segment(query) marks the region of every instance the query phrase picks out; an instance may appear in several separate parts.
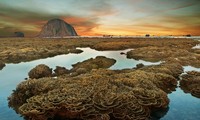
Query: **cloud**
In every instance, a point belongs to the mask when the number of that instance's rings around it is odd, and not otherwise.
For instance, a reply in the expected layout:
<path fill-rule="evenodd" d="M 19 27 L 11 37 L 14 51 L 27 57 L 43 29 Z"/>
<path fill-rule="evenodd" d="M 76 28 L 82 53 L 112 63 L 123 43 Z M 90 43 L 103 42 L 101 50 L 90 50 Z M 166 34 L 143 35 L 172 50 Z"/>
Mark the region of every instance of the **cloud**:
<path fill-rule="evenodd" d="M 91 0 L 87 0 L 88 4 L 85 4 L 85 1 L 79 0 L 72 0 L 74 1 L 69 0 L 68 2 L 73 6 L 79 5 L 80 8 L 77 10 L 70 10 L 69 8 L 69 11 L 65 13 L 63 12 L 57 13 L 55 14 L 46 10 L 39 12 L 37 11 L 39 10 L 27 9 L 27 8 L 22 6 L 22 7 L 18 6 L 14 8 L 12 5 L 1 5 L 0 3 L 0 21 L 4 24 L 1 24 L 2 28 L 1 29 L 1 33 L 5 35 L 5 32 L 2 32 L 3 28 L 8 27 L 12 27 L 14 29 L 25 31 L 28 35 L 29 36 L 31 36 L 31 31 L 33 32 L 32 36 L 34 36 L 36 32 L 39 32 L 44 24 L 49 20 L 55 18 L 61 18 L 63 19 L 70 24 L 72 24 L 80 35 L 88 35 L 97 34 L 92 30 L 100 25 L 99 20 L 104 16 L 110 15 L 115 13 L 115 11 L 110 4 L 106 1 L 96 0 L 97 1 Z M 81 12 L 79 14 L 84 12 L 86 13 L 85 17 L 84 15 L 78 15 L 74 12 L 79 11 Z M 37 8 L 42 9 L 38 5 Z M 8 32 L 10 30 L 4 30 L 4 31 Z M 13 32 L 14 30 L 11 31 L 11 28 L 10 31 L 11 32 Z M 70 11 L 74 11 L 73 12 L 70 13 Z M 59 2 L 63 3 L 62 1 Z"/>
<path fill-rule="evenodd" d="M 79 35 L 90 35 L 97 34 L 92 30 L 99 27 L 98 26 L 101 24 L 98 24 L 98 18 L 94 17 L 86 17 L 70 16 L 64 17 L 66 16 L 62 17 L 62 19 L 69 23 L 73 26 L 74 26 L 75 29 Z"/>
<path fill-rule="evenodd" d="M 162 34 L 183 33 L 187 32 L 196 33 L 194 30 L 199 30 L 197 26 L 200 24 L 200 6 L 199 8 L 200 0 L 190 0 L 188 3 L 188 0 L 166 0 L 168 1 L 160 0 L 104 0 L 61 0 L 57 1 L 53 0 L 8 0 L 0 0 L 0 35 L 6 35 L 11 34 L 16 31 L 20 31 L 24 32 L 28 36 L 33 36 L 37 35 L 40 31 L 43 25 L 49 20 L 55 18 L 60 18 L 73 25 L 79 35 L 89 35 L 112 34 L 122 34 L 126 35 L 137 34 L 144 34 L 148 32 L 154 34 L 158 33 Z M 191 28 L 186 31 L 185 28 Z"/>

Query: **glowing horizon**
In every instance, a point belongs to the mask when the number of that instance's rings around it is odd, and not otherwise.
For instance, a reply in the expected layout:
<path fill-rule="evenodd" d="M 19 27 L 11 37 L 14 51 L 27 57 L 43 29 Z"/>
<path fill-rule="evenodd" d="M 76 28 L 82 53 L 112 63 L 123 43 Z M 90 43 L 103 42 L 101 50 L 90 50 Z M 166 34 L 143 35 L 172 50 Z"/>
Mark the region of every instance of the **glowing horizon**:
<path fill-rule="evenodd" d="M 195 35 L 200 35 L 200 0 L 133 0 L 61 0 L 57 1 L 53 0 L 0 0 L 0 36 L 8 36 L 12 34 L 17 31 L 25 32 L 25 36 L 36 36 L 40 31 L 43 25 L 49 20 L 55 18 L 59 18 L 64 20 L 73 26 L 79 35 L 85 36 L 108 35 L 143 35 L 147 34 L 154 35 L 184 35 L 188 34 Z"/>

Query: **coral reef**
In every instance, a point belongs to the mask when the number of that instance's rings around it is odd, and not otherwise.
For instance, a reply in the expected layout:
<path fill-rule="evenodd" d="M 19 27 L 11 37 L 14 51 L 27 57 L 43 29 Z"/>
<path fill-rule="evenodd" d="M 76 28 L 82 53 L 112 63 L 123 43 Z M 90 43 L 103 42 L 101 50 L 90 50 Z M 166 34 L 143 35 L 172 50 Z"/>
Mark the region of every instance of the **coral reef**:
<path fill-rule="evenodd" d="M 70 53 L 74 53 L 78 54 L 84 52 L 82 50 L 78 49 L 70 49 L 69 51 Z"/>
<path fill-rule="evenodd" d="M 54 71 L 58 77 L 56 79 L 48 76 L 52 76 L 52 70 L 46 66 L 45 69 L 33 69 L 32 75 L 36 75 L 38 76 L 29 78 L 40 78 L 38 79 L 29 79 L 20 83 L 10 96 L 8 99 L 9 105 L 11 107 L 18 113 L 28 120 L 64 120 L 68 119 L 91 120 L 135 120 L 152 119 L 152 112 L 168 109 L 169 100 L 166 95 L 177 88 L 177 80 L 183 71 L 182 65 L 186 65 L 199 66 L 200 57 L 198 51 L 190 49 L 200 42 L 188 39 L 138 39 L 114 39 L 110 38 L 109 41 L 106 39 L 81 39 L 81 41 L 76 39 L 60 40 L 62 39 L 42 40 L 41 39 L 30 41 L 10 42 L 11 40 L 0 42 L 0 59 L 5 62 L 28 60 L 68 53 L 73 51 L 78 52 L 73 48 L 80 47 L 90 47 L 99 50 L 117 50 L 121 49 L 134 48 L 134 50 L 130 51 L 127 56 L 130 58 L 142 59 L 150 61 L 166 61 L 159 65 L 145 66 L 138 64 L 136 69 L 114 70 L 106 70 L 117 61 L 107 58 L 101 56 L 84 61 L 80 63 L 74 64 L 72 69 L 68 71 L 65 67 L 60 67 Z M 199 73 L 195 72 L 188 73 L 182 76 L 181 85 L 181 89 L 186 88 L 186 92 L 190 92 L 195 96 L 199 96 Z M 43 71 L 49 71 L 47 76 L 43 76 Z M 161 117 L 160 113 L 156 113 L 156 118 Z"/>
<path fill-rule="evenodd" d="M 144 67 L 144 64 L 140 63 L 136 65 L 137 70 L 138 69 Z"/>
<path fill-rule="evenodd" d="M 191 50 L 191 48 L 200 43 L 199 41 L 197 41 L 190 39 L 184 39 L 178 38 L 180 39 L 172 38 L 103 38 L 99 39 L 93 38 L 63 38 L 57 39 L 31 38 L 1 38 L 0 41 L 0 60 L 1 60 L 6 63 L 15 63 L 28 61 L 37 59 L 50 57 L 62 54 L 67 54 L 71 52 L 77 51 L 74 49 L 77 47 L 89 47 L 93 48 L 97 50 L 120 50 L 130 48 L 134 48 L 134 49 L 138 48 L 151 46 L 154 47 L 161 47 L 159 48 L 166 47 L 176 49 L 178 49 L 175 51 L 179 52 L 179 49 L 183 49 L 188 51 L 192 53 L 198 53 L 198 51 L 194 49 Z M 194 59 L 195 56 L 191 56 L 190 60 L 192 58 Z M 79 54 L 81 51 L 78 52 Z"/>
<path fill-rule="evenodd" d="M 72 65 L 73 67 L 70 71 L 75 75 L 77 75 L 85 73 L 92 70 L 93 69 L 104 68 L 108 68 L 112 66 L 114 63 L 115 65 L 116 60 L 109 58 L 107 58 L 103 56 L 97 56 L 97 57 L 93 59 L 94 58 L 91 58 L 82 62 L 78 62 L 78 63 Z"/>
<path fill-rule="evenodd" d="M 169 38 L 122 38 L 121 40 L 119 39 L 114 38 L 106 41 L 102 41 L 97 43 L 92 46 L 91 47 L 97 50 L 120 50 L 124 49 L 133 48 L 150 47 L 148 46 L 155 47 L 166 47 L 178 49 L 184 49 L 188 50 L 192 48 L 194 46 L 200 43 L 199 41 L 195 41 L 191 39 Z"/>
<path fill-rule="evenodd" d="M 5 67 L 5 63 L 3 63 L 0 59 L 0 70 L 1 70 Z"/>
<path fill-rule="evenodd" d="M 34 78 L 36 79 L 44 77 L 51 77 L 52 75 L 52 69 L 51 69 L 47 66 L 43 64 L 39 64 L 41 65 L 37 65 L 36 67 L 29 71 L 28 76 L 29 74 L 29 78 L 35 79 Z"/>
<path fill-rule="evenodd" d="M 133 120 L 150 119 L 153 111 L 161 109 L 167 109 L 169 102 L 166 92 L 170 92 L 170 86 L 176 86 L 177 82 L 174 76 L 178 76 L 171 73 L 176 70 L 178 75 L 182 69 L 179 65 L 163 63 L 164 64 L 153 66 L 145 66 L 141 68 L 136 70 L 132 69 L 128 70 L 121 70 L 93 69 L 86 73 L 76 76 L 61 76 L 56 79 L 50 78 L 31 79 L 20 83 L 9 98 L 9 106 L 16 110 L 16 112 L 20 113 L 25 119 L 29 120 L 33 119 L 37 120 L 60 119 L 69 119 L 92 120 L 108 120 L 112 119 L 123 120 Z M 86 62 L 81 62 L 85 65 L 87 65 Z M 162 71 L 157 73 L 160 69 Z M 94 58 L 92 61 L 96 61 Z M 75 67 L 79 66 L 77 64 Z M 158 68 L 161 67 L 162 69 Z"/>
<path fill-rule="evenodd" d="M 128 52 L 127 53 L 127 58 L 140 59 L 142 59 L 148 61 L 153 61 L 151 62 L 158 61 L 167 61 L 173 63 L 175 62 L 185 66 L 188 65 L 199 67 L 200 67 L 200 55 L 195 53 L 193 53 L 186 49 L 169 47 L 161 47 L 149 46 L 147 47 L 143 47 L 132 50 Z"/>
<path fill-rule="evenodd" d="M 176 78 L 177 79 L 179 79 L 180 74 L 183 73 L 183 68 L 181 64 L 177 63 L 172 63 L 164 62 L 159 65 L 156 65 L 146 66 L 140 69 L 141 70 L 148 72 L 161 73 L 167 74 L 172 76 Z"/>
<path fill-rule="evenodd" d="M 56 66 L 56 70 L 55 68 L 54 73 L 52 73 L 52 69 L 50 69 L 47 65 L 43 64 L 37 65 L 36 67 L 29 71 L 28 76 L 29 74 L 29 78 L 36 79 L 40 78 L 45 77 L 59 76 L 69 74 L 72 76 L 75 76 L 86 73 L 92 70 L 92 69 L 107 68 L 111 67 L 114 63 L 115 65 L 116 60 L 104 57 L 105 56 L 97 56 L 97 57 L 93 59 L 93 58 L 83 61 L 84 62 L 79 62 L 73 65 L 72 64 L 73 68 L 69 70 L 64 67 Z"/>
<path fill-rule="evenodd" d="M 180 82 L 180 87 L 184 92 L 189 93 L 190 93 L 194 96 L 200 98 L 200 72 L 194 71 L 191 71 L 187 72 L 188 73 L 182 75 L 181 78 L 182 78 Z"/>

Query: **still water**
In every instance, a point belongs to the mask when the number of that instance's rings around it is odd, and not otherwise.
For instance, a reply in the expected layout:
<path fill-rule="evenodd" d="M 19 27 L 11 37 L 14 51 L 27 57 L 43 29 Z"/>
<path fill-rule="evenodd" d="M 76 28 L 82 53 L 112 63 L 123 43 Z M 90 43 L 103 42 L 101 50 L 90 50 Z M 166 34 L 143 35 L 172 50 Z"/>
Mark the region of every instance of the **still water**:
<path fill-rule="evenodd" d="M 153 65 L 160 64 L 160 62 L 152 63 L 153 62 L 148 62 L 141 60 L 128 59 L 127 60 L 126 55 L 120 55 L 121 51 L 125 53 L 131 49 L 116 51 L 98 51 L 88 48 L 78 48 L 84 51 L 83 53 L 77 54 L 73 54 L 61 55 L 50 58 L 36 60 L 29 62 L 24 62 L 16 64 L 7 64 L 5 68 L 4 69 L 0 71 L 0 120 L 24 120 L 19 116 L 21 115 L 16 114 L 14 110 L 8 108 L 7 98 L 12 92 L 20 82 L 24 80 L 24 78 L 28 77 L 28 72 L 34 67 L 39 64 L 45 64 L 49 66 L 54 69 L 57 66 L 61 66 L 65 67 L 69 69 L 72 68 L 72 64 L 83 61 L 90 58 L 94 58 L 97 56 L 105 56 L 109 58 L 113 58 L 118 61 L 109 69 L 116 69 L 131 68 L 135 67 L 138 63 L 142 63 L 145 65 Z M 169 94 L 170 102 L 169 110 L 166 114 L 162 119 L 163 120 L 200 120 L 200 99 L 198 99 L 194 97 L 189 94 L 185 94 L 183 91 L 178 88 L 177 88 L 176 92 Z M 187 66 L 185 70 L 190 70 L 194 69 L 193 67 Z"/>

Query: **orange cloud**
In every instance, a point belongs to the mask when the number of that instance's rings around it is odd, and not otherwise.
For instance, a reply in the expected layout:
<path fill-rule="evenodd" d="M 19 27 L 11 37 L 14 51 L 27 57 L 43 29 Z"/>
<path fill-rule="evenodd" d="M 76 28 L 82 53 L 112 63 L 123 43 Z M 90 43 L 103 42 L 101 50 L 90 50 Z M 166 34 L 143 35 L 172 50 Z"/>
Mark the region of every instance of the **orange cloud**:
<path fill-rule="evenodd" d="M 97 33 L 95 33 L 94 29 L 97 28 L 98 28 L 99 24 L 97 24 L 97 19 L 95 18 L 90 18 L 78 17 L 73 16 L 69 17 L 63 17 L 62 19 L 73 26 L 78 34 L 81 35 L 97 35 Z"/>

